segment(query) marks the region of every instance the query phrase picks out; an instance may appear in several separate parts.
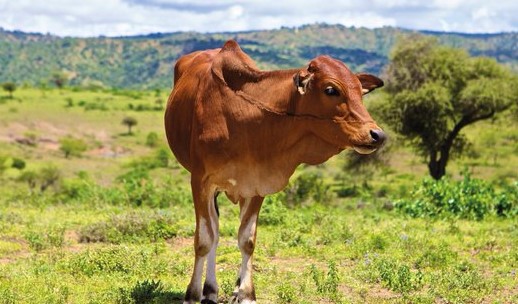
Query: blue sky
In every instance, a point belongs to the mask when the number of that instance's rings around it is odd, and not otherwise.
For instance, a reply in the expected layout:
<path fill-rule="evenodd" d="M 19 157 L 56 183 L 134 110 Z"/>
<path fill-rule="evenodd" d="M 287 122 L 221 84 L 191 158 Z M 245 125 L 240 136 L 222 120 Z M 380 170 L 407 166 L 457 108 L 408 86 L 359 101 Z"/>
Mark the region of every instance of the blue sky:
<path fill-rule="evenodd" d="M 263 0 L 259 1 L 193 0 L 0 0 L 0 27 L 9 30 L 48 33 L 63 36 L 76 36 L 83 37 L 104 35 L 109 36 L 134 35 L 158 32 L 190 31 L 207 32 L 254 30 L 259 29 L 275 29 L 285 25 L 290 27 L 319 22 L 349 26 L 373 28 L 385 26 L 394 26 L 419 30 L 451 31 L 473 33 L 518 32 L 518 0 L 500 0 L 496 1 L 480 0 L 430 0 L 426 1 L 406 0 L 323 0 L 317 1 L 295 0 L 282 1 Z"/>

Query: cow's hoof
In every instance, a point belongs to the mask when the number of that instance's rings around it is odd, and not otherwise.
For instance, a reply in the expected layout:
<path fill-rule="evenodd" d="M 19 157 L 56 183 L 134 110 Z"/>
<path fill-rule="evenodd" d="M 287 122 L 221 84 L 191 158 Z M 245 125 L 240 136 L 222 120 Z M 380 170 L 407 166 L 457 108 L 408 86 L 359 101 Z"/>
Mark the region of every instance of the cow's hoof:
<path fill-rule="evenodd" d="M 213 301 L 209 299 L 204 299 L 199 303 L 204 304 L 218 304 L 218 303 Z"/>
<path fill-rule="evenodd" d="M 229 300 L 228 304 L 256 304 L 256 302 L 255 300 L 243 299 L 239 299 L 238 295 L 236 294 L 234 294 Z"/>

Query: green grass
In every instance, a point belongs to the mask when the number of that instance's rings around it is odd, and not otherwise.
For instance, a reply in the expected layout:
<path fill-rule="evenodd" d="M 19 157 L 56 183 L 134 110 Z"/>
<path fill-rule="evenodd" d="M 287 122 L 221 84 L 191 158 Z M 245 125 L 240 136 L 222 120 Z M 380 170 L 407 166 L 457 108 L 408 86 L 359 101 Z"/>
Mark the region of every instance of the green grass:
<path fill-rule="evenodd" d="M 40 90 L 22 89 L 15 92 L 15 99 L 0 104 L 0 159 L 16 157 L 26 161 L 25 169 L 3 168 L 0 174 L 0 303 L 180 303 L 192 272 L 194 220 L 187 173 L 172 159 L 164 159 L 160 151 L 165 145 L 161 110 L 134 111 L 128 108 L 129 103 L 155 105 L 155 92 L 130 93 L 46 90 L 44 98 Z M 255 256 L 255 283 L 259 303 L 518 303 L 518 223 L 515 217 L 502 218 L 489 214 L 479 221 L 453 218 L 409 218 L 391 207 L 395 200 L 410 197 L 410 191 L 426 174 L 425 167 L 409 148 L 396 144 L 388 165 L 384 170 L 369 169 L 367 173 L 343 173 L 345 157 L 341 154 L 320 167 L 299 167 L 286 193 L 267 198 L 261 211 Z M 455 161 L 448 169 L 456 180 L 461 169 L 468 165 L 474 178 L 483 178 L 500 190 L 502 186 L 516 180 L 518 153 L 512 128 L 511 117 L 504 117 L 492 123 L 482 123 L 469 130 L 478 157 Z M 220 242 L 217 259 L 217 274 L 220 287 L 220 301 L 225 302 L 231 295 L 241 259 L 236 240 L 239 208 L 220 196 Z M 38 171 L 53 163 L 60 174 L 59 181 L 43 192 L 17 179 L 27 170 Z M 79 157 L 65 158 L 55 145 L 59 139 L 70 134 L 86 142 L 89 149 Z M 138 121 L 134 136 L 127 136 L 122 117 L 133 115 Z M 16 143 L 15 139 L 32 133 L 39 139 L 35 146 Z M 157 148 L 146 144 L 149 132 L 156 132 L 161 142 Z M 77 104 L 82 100 L 88 103 L 103 103 L 97 109 L 87 110 Z M 117 155 L 99 153 L 100 146 L 120 151 Z M 334 190 L 348 190 L 349 196 L 338 197 Z"/>

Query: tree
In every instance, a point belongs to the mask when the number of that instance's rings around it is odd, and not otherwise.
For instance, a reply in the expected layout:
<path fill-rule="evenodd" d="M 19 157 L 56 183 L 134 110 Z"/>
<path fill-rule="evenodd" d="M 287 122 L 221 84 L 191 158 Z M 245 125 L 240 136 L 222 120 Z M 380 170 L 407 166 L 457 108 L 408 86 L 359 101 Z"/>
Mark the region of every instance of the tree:
<path fill-rule="evenodd" d="M 65 157 L 65 158 L 69 158 L 71 156 L 81 156 L 82 153 L 87 150 L 87 146 L 85 142 L 83 140 L 74 138 L 69 136 L 62 138 L 59 141 L 60 145 L 59 149 L 64 153 Z"/>
<path fill-rule="evenodd" d="M 128 128 L 128 135 L 131 135 L 132 133 L 131 128 L 136 125 L 137 125 L 138 122 L 137 121 L 134 117 L 128 117 L 130 116 L 126 117 L 122 120 L 122 124 L 126 125 Z"/>
<path fill-rule="evenodd" d="M 6 82 L 2 84 L 2 88 L 6 91 L 9 92 L 9 96 L 12 100 L 13 96 L 13 93 L 16 89 L 17 88 L 15 83 L 13 82 Z"/>
<path fill-rule="evenodd" d="M 51 76 L 51 82 L 56 85 L 59 89 L 61 89 L 65 86 L 68 81 L 68 75 L 64 72 L 54 72 Z"/>
<path fill-rule="evenodd" d="M 395 130 L 416 147 L 417 151 L 427 159 L 429 172 L 433 178 L 438 179 L 445 175 L 448 162 L 452 155 L 461 155 L 469 144 L 465 136 L 461 133 L 462 129 L 476 122 L 494 117 L 496 113 L 507 110 L 518 96 L 518 82 L 516 76 L 492 59 L 480 57 L 470 57 L 465 51 L 439 45 L 436 39 L 414 36 L 398 42 L 393 50 L 386 74 L 387 85 L 386 89 L 391 97 L 382 112 L 386 122 L 391 124 Z"/>

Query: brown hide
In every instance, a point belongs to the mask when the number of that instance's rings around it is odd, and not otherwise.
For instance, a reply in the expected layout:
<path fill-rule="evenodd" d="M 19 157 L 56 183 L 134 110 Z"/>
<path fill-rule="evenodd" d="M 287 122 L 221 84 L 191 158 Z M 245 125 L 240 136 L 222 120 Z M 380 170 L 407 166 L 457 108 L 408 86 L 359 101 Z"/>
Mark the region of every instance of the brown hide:
<path fill-rule="evenodd" d="M 342 62 L 326 56 L 320 56 L 311 61 L 307 68 L 277 71 L 260 71 L 250 57 L 244 53 L 236 42 L 231 40 L 220 49 L 196 52 L 182 57 L 175 66 L 175 86 L 169 98 L 165 116 L 165 125 L 168 142 L 179 162 L 195 176 L 214 186 L 219 191 L 224 191 L 235 201 L 240 198 L 267 195 L 279 191 L 284 187 L 297 166 L 302 163 L 319 164 L 346 148 L 357 147 L 371 151 L 381 143 L 374 143 L 369 132 L 379 129 L 362 104 L 362 94 L 382 85 L 382 81 L 371 75 L 364 74 L 354 75 Z M 330 86 L 338 90 L 339 96 L 328 96 L 323 92 Z M 296 88 L 304 81 L 304 88 Z"/>

